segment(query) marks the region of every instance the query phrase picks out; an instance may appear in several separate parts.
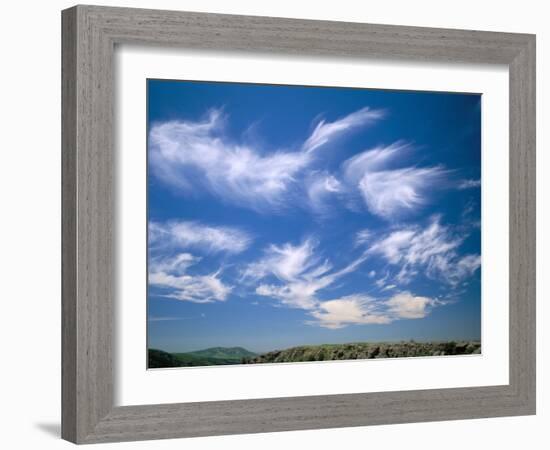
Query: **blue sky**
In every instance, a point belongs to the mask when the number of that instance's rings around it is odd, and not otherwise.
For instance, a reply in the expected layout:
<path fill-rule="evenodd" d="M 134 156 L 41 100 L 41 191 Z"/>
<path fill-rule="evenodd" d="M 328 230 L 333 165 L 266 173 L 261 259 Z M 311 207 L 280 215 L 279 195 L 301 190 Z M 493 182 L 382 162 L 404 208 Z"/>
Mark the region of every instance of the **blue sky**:
<path fill-rule="evenodd" d="M 148 80 L 148 347 L 181 352 L 216 346 L 242 346 L 257 353 L 299 345 L 366 341 L 480 339 L 480 302 L 481 254 L 480 241 L 481 99 L 480 95 L 314 87 Z"/>

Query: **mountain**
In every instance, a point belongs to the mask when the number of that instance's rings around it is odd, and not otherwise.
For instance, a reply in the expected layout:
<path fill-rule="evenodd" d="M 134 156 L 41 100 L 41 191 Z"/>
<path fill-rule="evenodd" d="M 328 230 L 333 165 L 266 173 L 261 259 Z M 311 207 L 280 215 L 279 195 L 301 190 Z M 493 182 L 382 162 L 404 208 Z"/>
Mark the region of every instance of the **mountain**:
<path fill-rule="evenodd" d="M 181 353 L 171 353 L 156 349 L 149 349 L 148 354 L 148 368 L 184 367 L 207 366 L 218 365 L 224 365 L 241 364 L 245 358 L 254 358 L 256 354 L 240 347 L 233 347 L 229 348 L 221 347 L 216 347 L 193 352 Z"/>
<path fill-rule="evenodd" d="M 247 350 L 241 347 L 215 347 L 191 352 L 189 352 L 186 354 L 201 357 L 213 358 L 220 359 L 236 359 L 240 361 L 243 358 L 248 358 L 257 356 L 257 354 Z"/>
<path fill-rule="evenodd" d="M 247 358 L 243 362 L 248 364 L 263 363 L 295 362 L 341 360 L 348 360 L 382 358 L 457 355 L 481 353 L 481 345 L 479 341 L 419 342 L 410 341 L 404 342 L 362 343 L 336 344 L 292 347 L 288 349 L 269 352 L 252 358 Z"/>
<path fill-rule="evenodd" d="M 181 367 L 246 364 L 297 362 L 318 361 L 408 357 L 476 354 L 481 353 L 481 343 L 477 341 L 417 342 L 413 341 L 403 342 L 356 343 L 301 346 L 280 350 L 273 351 L 258 355 L 241 347 L 215 347 L 197 351 L 182 353 L 170 353 L 154 349 L 149 350 L 148 368 Z"/>

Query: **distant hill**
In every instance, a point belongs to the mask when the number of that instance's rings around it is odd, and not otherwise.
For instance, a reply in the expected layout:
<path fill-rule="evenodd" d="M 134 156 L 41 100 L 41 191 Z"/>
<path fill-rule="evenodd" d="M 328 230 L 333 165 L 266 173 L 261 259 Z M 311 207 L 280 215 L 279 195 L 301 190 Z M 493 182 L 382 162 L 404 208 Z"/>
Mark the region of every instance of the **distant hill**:
<path fill-rule="evenodd" d="M 474 354 L 481 352 L 481 345 L 479 341 L 443 342 L 419 342 L 410 341 L 406 342 L 397 342 L 333 344 L 310 346 L 302 346 L 269 352 L 252 358 L 246 358 L 243 362 L 249 364 L 264 363 L 293 362 L 343 360 L 407 357 Z"/>
<path fill-rule="evenodd" d="M 253 352 L 247 350 L 241 347 L 214 347 L 206 349 L 197 351 L 189 352 L 187 354 L 199 357 L 203 357 L 221 359 L 235 359 L 240 361 L 243 358 L 255 357 L 257 354 Z"/>
<path fill-rule="evenodd" d="M 240 347 L 233 347 L 229 348 L 221 347 L 216 347 L 193 352 L 181 353 L 171 353 L 156 349 L 149 349 L 148 354 L 148 368 L 183 367 L 222 365 L 241 364 L 245 358 L 254 358 L 256 354 Z"/>
<path fill-rule="evenodd" d="M 477 354 L 481 353 L 481 343 L 477 341 L 419 342 L 410 341 L 406 342 L 356 343 L 300 346 L 282 350 L 273 351 L 258 355 L 241 347 L 215 347 L 197 351 L 184 353 L 170 353 L 154 349 L 149 349 L 149 368 L 184 367 L 222 365 L 297 362 L 364 359 L 454 355 Z"/>

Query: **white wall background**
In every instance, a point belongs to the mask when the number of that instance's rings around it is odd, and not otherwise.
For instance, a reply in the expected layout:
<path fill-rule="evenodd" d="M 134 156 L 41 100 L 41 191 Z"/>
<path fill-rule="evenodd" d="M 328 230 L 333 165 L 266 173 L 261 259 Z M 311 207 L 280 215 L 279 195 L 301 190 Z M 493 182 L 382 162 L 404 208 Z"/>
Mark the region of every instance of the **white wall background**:
<path fill-rule="evenodd" d="M 60 36 L 60 10 L 73 5 L 72 1 L 51 0 L 46 1 L 4 2 L 0 22 L 2 66 L 0 70 L 0 193 L 2 212 L 0 223 L 0 273 L 1 289 L 0 330 L 3 350 L 0 375 L 0 411 L 2 427 L 0 441 L 3 448 L 25 448 L 62 449 L 71 445 L 59 439 L 60 395 Z M 446 2 L 438 0 L 392 0 L 368 3 L 349 0 L 331 2 L 232 0 L 188 0 L 126 1 L 97 2 L 106 5 L 126 6 L 379 23 L 537 33 L 538 221 L 538 416 L 323 430 L 121 444 L 116 448 L 141 449 L 199 449 L 308 448 L 327 449 L 342 445 L 390 449 L 453 449 L 476 448 L 514 449 L 518 448 L 541 449 L 547 445 L 550 419 L 550 392 L 544 378 L 548 373 L 550 334 L 544 325 L 550 323 L 550 310 L 542 302 L 550 293 L 548 266 L 550 250 L 548 234 L 543 231 L 550 229 L 549 202 L 543 197 L 550 187 L 550 182 L 542 176 L 549 168 L 549 156 L 542 151 L 548 144 L 548 131 L 544 127 L 550 120 L 548 49 L 550 33 L 546 3 L 538 0 L 506 1 L 501 0 Z M 95 448 L 115 448 L 101 445 Z"/>

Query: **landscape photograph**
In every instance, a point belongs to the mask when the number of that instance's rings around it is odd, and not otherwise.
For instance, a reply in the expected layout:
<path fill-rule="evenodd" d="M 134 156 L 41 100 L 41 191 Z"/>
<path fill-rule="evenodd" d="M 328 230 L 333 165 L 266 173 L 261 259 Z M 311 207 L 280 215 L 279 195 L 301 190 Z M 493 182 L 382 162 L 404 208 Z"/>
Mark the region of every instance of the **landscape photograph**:
<path fill-rule="evenodd" d="M 481 354 L 481 95 L 472 93 L 430 92 L 353 88 L 147 79 L 147 369 L 364 360 L 388 358 L 437 357 Z"/>

